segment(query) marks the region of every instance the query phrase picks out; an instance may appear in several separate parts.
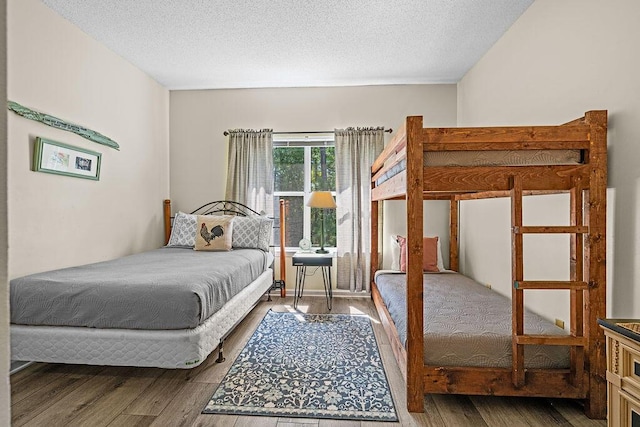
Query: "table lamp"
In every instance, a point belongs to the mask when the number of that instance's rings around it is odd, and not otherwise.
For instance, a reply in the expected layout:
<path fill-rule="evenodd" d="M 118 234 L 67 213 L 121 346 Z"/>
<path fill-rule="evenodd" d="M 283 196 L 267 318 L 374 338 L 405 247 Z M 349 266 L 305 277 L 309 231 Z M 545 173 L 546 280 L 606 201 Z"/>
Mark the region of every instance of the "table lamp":
<path fill-rule="evenodd" d="M 324 227 L 324 209 L 336 209 L 336 204 L 330 191 L 315 191 L 311 193 L 311 194 L 307 202 L 306 206 L 313 208 L 321 208 L 321 248 L 315 251 L 317 252 L 315 253 L 324 254 L 328 253 L 328 251 L 324 249 L 324 240 L 325 236 Z"/>

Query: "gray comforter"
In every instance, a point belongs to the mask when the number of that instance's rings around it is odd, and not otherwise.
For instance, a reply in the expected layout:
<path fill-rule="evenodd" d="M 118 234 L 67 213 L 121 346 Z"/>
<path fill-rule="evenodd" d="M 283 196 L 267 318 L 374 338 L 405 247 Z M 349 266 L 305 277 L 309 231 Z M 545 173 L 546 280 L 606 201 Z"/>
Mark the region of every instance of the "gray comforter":
<path fill-rule="evenodd" d="M 428 365 L 445 366 L 510 367 L 512 363 L 511 332 L 511 300 L 458 273 L 448 272 L 436 274 L 424 274 L 424 363 Z M 402 343 L 406 345 L 407 312 L 406 305 L 406 275 L 392 274 L 377 274 L 376 284 L 394 322 Z M 555 346 L 529 346 L 525 346 L 525 368 L 569 368 L 569 353 L 567 347 Z M 525 311 L 525 333 L 563 335 L 567 332 L 533 312 Z"/>
<path fill-rule="evenodd" d="M 270 254 L 256 249 L 239 249 L 227 252 L 207 252 L 176 248 L 162 248 L 109 261 L 35 274 L 11 280 L 10 287 L 11 323 L 26 325 L 78 326 L 100 328 L 150 329 L 155 330 L 195 328 L 222 307 L 225 303 L 264 272 L 271 262 Z"/>

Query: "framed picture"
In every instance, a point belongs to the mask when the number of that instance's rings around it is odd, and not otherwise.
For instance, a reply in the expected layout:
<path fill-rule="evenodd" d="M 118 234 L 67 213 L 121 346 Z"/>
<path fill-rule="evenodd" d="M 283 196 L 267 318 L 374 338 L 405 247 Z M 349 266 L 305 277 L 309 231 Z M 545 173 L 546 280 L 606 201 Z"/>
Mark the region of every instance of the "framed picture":
<path fill-rule="evenodd" d="M 99 180 L 101 161 L 101 153 L 96 152 L 76 147 L 55 141 L 37 137 L 34 146 L 33 170 L 36 171 L 76 177 L 94 180 Z"/>

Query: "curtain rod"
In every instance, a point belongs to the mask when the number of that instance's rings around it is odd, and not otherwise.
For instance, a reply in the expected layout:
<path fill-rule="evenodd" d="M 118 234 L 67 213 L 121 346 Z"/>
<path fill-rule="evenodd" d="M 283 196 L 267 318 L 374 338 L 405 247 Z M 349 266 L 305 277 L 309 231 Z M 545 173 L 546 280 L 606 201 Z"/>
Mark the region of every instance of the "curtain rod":
<path fill-rule="evenodd" d="M 282 131 L 280 132 L 273 132 L 271 133 L 275 135 L 282 134 L 316 134 L 331 133 L 335 133 L 335 131 L 298 131 L 286 132 Z M 394 130 L 391 128 L 387 129 L 386 128 L 383 132 L 390 133 Z M 224 130 L 223 135 L 228 137 L 229 133 L 229 132 Z"/>

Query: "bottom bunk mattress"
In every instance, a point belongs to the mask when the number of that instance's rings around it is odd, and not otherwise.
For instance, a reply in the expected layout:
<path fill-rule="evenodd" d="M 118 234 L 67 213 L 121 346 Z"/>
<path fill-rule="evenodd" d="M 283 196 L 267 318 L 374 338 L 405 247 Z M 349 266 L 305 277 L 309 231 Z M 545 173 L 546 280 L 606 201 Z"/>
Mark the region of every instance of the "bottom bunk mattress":
<path fill-rule="evenodd" d="M 11 323 L 18 325 L 155 330 L 174 330 L 195 328 L 221 309 L 227 302 L 260 276 L 267 270 L 273 259 L 272 254 L 256 249 L 241 249 L 225 252 L 210 252 L 179 248 L 162 248 L 109 261 L 35 274 L 11 280 L 10 287 Z"/>
<path fill-rule="evenodd" d="M 463 275 L 453 272 L 443 272 L 435 274 L 424 274 L 424 364 L 434 366 L 500 367 L 507 368 L 512 367 L 511 303 L 509 299 Z M 394 323 L 401 342 L 406 348 L 407 332 L 406 274 L 378 272 L 375 279 L 376 286 Z M 568 368 L 570 363 L 568 346 L 540 346 L 526 345 L 525 350 L 525 368 Z M 566 335 L 566 331 L 527 309 L 525 313 L 525 334 Z"/>

